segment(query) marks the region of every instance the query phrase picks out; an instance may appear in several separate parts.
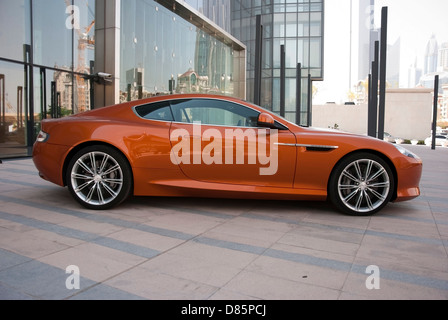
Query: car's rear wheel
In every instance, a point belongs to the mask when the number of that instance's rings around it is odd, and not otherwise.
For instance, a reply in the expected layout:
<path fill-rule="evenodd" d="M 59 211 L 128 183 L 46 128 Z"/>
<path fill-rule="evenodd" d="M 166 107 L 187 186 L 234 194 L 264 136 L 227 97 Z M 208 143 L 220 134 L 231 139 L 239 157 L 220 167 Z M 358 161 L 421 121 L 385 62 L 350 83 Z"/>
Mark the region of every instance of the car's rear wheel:
<path fill-rule="evenodd" d="M 395 185 L 394 176 L 390 167 L 387 162 L 380 157 L 369 153 L 358 153 L 349 156 L 340 162 L 335 168 L 329 183 L 329 198 L 336 208 L 345 213 L 350 215 L 365 216 L 372 215 L 376 213 L 386 206 L 392 197 Z"/>
<path fill-rule="evenodd" d="M 110 147 L 101 145 L 97 145 L 84 148 L 75 154 L 68 165 L 66 181 L 69 189 L 73 197 L 86 208 L 98 210 L 108 209 L 117 205 L 129 197 L 132 187 L 132 171 L 125 157 L 118 151 Z"/>

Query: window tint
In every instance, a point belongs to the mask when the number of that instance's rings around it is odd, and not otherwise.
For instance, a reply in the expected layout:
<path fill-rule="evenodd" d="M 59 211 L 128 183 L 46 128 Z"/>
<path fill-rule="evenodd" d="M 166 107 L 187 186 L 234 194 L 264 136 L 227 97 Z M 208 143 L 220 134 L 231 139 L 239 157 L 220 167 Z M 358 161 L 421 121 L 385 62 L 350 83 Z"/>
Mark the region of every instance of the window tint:
<path fill-rule="evenodd" d="M 173 121 L 173 117 L 170 109 L 169 102 L 165 101 L 163 102 L 159 102 L 136 107 L 135 110 L 137 114 L 141 117 L 145 119 L 152 120 L 169 121 Z"/>
<path fill-rule="evenodd" d="M 177 100 L 171 102 L 172 109 L 175 121 L 179 122 L 190 123 L 199 122 L 203 124 L 213 125 L 230 126 L 257 127 L 258 118 L 259 112 L 244 106 L 234 103 L 211 99 L 192 99 L 190 100 Z"/>

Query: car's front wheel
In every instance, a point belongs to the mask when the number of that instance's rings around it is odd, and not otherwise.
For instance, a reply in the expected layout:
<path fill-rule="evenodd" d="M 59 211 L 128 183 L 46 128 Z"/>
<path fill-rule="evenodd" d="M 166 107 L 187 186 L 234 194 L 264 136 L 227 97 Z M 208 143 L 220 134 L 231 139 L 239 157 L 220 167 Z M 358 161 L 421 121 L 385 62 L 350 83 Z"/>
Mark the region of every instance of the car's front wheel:
<path fill-rule="evenodd" d="M 345 213 L 350 215 L 365 216 L 371 215 L 376 213 L 386 206 L 391 199 L 393 194 L 395 183 L 393 174 L 388 163 L 378 156 L 368 153 L 357 153 L 349 156 L 340 162 L 335 168 L 329 182 L 329 198 L 336 208 Z"/>
<path fill-rule="evenodd" d="M 97 145 L 84 148 L 76 153 L 69 162 L 66 179 L 70 192 L 75 199 L 86 208 L 98 210 L 108 209 L 117 205 L 123 201 L 130 195 L 132 187 L 132 171 L 125 157 L 118 151 L 110 147 L 101 145 Z"/>

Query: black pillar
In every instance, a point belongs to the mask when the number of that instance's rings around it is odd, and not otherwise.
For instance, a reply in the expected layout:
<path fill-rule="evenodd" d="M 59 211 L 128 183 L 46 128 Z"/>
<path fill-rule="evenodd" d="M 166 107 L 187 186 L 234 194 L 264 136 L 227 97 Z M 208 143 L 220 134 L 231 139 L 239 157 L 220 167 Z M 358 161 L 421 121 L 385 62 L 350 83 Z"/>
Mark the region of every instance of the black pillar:
<path fill-rule="evenodd" d="M 41 119 L 47 119 L 47 105 L 46 86 L 46 69 L 42 67 L 40 69 L 40 81 L 41 101 L 41 112 L 42 114 Z"/>
<path fill-rule="evenodd" d="M 137 80 L 138 94 L 138 98 L 139 100 L 143 99 L 143 74 L 142 72 L 138 72 L 137 75 Z"/>
<path fill-rule="evenodd" d="M 307 100 L 308 98 L 307 105 L 307 126 L 310 127 L 312 126 L 312 81 L 311 74 L 308 74 L 308 83 Z"/>
<path fill-rule="evenodd" d="M 94 95 L 94 81 L 93 77 L 89 77 L 90 93 L 90 109 L 93 110 L 95 106 L 94 105 L 95 96 Z M 90 62 L 90 75 L 93 75 L 95 72 L 95 63 L 92 59 Z"/>
<path fill-rule="evenodd" d="M 5 88 L 5 76 L 4 74 L 0 74 L 0 95 L 1 113 L 1 123 L 4 124 L 6 123 L 6 116 L 5 95 L 6 97 Z"/>
<path fill-rule="evenodd" d="M 433 112 L 432 131 L 432 143 L 431 147 L 433 151 L 434 150 L 436 149 L 436 137 L 437 123 L 438 113 L 437 115 L 438 109 L 438 99 L 439 79 L 439 75 L 435 75 L 434 93 L 434 97 Z"/>
<path fill-rule="evenodd" d="M 51 96 L 51 117 L 53 118 L 57 118 L 57 90 L 56 83 L 57 82 L 53 81 L 51 83 L 51 92 L 50 90 Z"/>
<path fill-rule="evenodd" d="M 301 83 L 302 79 L 301 74 L 302 73 L 301 68 L 301 63 L 297 63 L 296 83 L 296 124 L 299 125 L 301 124 L 301 105 L 302 91 L 302 87 Z"/>
<path fill-rule="evenodd" d="M 261 104 L 261 89 L 262 67 L 262 62 L 263 40 L 263 26 L 261 20 L 261 15 L 256 15 L 256 42 L 255 59 L 255 63 L 254 96 L 254 104 L 259 105 Z"/>
<path fill-rule="evenodd" d="M 375 51 L 374 60 L 372 63 L 372 71 L 371 80 L 369 86 L 369 96 L 368 119 L 368 135 L 372 137 L 377 137 L 378 108 L 378 68 L 379 60 L 378 62 L 379 56 L 379 42 L 375 40 Z"/>
<path fill-rule="evenodd" d="M 285 108 L 286 88 L 286 60 L 285 49 L 285 45 L 281 45 L 280 49 L 281 59 L 280 81 L 280 115 L 285 118 Z"/>
<path fill-rule="evenodd" d="M 379 103 L 378 126 L 378 139 L 383 140 L 384 138 L 385 112 L 386 88 L 386 77 L 387 55 L 387 42 L 388 12 L 388 8 L 383 6 L 382 11 L 381 34 L 381 43 L 380 66 L 380 90 Z"/>

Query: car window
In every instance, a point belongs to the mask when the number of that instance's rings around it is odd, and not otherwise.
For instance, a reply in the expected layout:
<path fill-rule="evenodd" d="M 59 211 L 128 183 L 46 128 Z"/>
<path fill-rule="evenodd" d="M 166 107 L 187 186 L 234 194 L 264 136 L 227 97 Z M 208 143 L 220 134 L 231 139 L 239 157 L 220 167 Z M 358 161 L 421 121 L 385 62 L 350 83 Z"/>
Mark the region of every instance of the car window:
<path fill-rule="evenodd" d="M 180 100 L 172 101 L 171 105 L 175 121 L 180 122 L 189 123 L 200 122 L 201 124 L 227 126 L 257 127 L 259 112 L 250 108 L 231 102 L 212 99 L 190 99 L 188 100 Z"/>
<path fill-rule="evenodd" d="M 171 112 L 170 106 L 168 101 L 164 101 L 162 102 L 152 103 L 147 105 L 137 106 L 135 109 L 136 113 L 141 117 L 145 119 L 151 120 L 168 121 L 173 121 L 173 116 Z"/>

